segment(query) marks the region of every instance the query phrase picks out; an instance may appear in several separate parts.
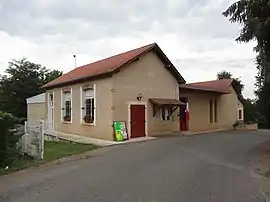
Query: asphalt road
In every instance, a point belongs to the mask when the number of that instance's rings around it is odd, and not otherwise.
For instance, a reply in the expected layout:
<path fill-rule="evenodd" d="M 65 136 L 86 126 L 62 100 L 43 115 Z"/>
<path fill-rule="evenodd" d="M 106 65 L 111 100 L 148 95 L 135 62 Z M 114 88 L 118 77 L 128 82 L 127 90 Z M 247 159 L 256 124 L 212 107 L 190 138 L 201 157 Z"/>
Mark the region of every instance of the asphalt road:
<path fill-rule="evenodd" d="M 52 166 L 46 166 L 42 168 L 15 173 L 0 177 L 0 202 L 67 202 L 71 201 L 78 202 L 87 202 L 106 201 L 125 202 L 129 201 L 162 202 L 168 201 L 179 202 L 261 202 L 266 200 L 261 191 L 258 177 L 252 170 L 250 164 L 256 146 L 262 142 L 270 139 L 270 132 L 247 132 L 233 133 L 220 133 L 183 137 L 172 137 L 142 142 L 104 148 L 94 151 L 90 158 Z"/>

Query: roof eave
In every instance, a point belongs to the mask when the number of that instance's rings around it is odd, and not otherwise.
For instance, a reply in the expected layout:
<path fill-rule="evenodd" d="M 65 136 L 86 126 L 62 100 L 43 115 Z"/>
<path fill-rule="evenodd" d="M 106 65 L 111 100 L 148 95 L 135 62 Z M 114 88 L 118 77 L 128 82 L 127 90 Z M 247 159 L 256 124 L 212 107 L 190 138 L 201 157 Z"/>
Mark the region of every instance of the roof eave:
<path fill-rule="evenodd" d="M 213 89 L 209 89 L 197 88 L 185 86 L 181 86 L 180 84 L 180 88 L 189 90 L 198 91 L 208 92 L 215 93 L 224 94 L 228 94 L 231 92 L 227 91 L 221 91 Z"/>
<path fill-rule="evenodd" d="M 185 84 L 186 82 L 185 80 L 176 68 L 165 54 L 157 44 L 152 48 L 155 48 L 155 50 L 158 54 L 162 55 L 161 56 L 165 61 L 162 62 L 169 64 L 166 66 L 165 66 L 175 77 L 176 78 L 177 78 L 178 83 L 181 84 Z"/>
<path fill-rule="evenodd" d="M 81 82 L 85 82 L 86 81 L 99 79 L 106 78 L 112 76 L 113 72 L 112 71 L 108 72 L 100 74 L 89 76 L 74 80 L 61 83 L 49 85 L 47 86 L 45 85 L 40 88 L 47 90 L 59 87 L 61 87 L 69 85 L 76 84 Z"/>

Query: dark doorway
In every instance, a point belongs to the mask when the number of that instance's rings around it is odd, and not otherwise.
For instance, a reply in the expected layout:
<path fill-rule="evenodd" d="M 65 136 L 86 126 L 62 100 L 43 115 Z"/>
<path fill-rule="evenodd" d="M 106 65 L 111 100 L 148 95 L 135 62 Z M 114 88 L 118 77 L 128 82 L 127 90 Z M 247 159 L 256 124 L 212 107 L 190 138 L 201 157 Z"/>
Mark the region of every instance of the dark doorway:
<path fill-rule="evenodd" d="M 188 129 L 188 123 L 186 115 L 186 111 L 187 107 L 186 103 L 188 103 L 188 99 L 185 97 L 180 97 L 180 101 L 184 103 L 185 103 L 185 105 L 181 105 L 180 108 L 179 120 L 180 122 L 180 131 L 187 131 Z"/>

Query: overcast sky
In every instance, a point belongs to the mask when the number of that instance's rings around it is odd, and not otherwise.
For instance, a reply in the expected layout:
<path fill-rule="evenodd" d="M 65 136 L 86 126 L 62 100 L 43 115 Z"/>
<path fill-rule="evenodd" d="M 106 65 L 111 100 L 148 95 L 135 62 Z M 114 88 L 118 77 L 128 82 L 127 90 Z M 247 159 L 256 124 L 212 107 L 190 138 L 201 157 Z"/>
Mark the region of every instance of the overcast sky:
<path fill-rule="evenodd" d="M 77 54 L 77 65 L 87 64 L 96 60 L 151 43 L 156 42 L 174 64 L 187 82 L 191 82 L 216 79 L 216 73 L 222 70 L 230 71 L 236 77 L 240 77 L 245 85 L 244 96 L 253 97 L 256 69 L 254 62 L 253 44 L 237 44 L 234 40 L 239 34 L 240 27 L 230 22 L 221 14 L 234 0 L 101 0 L 97 1 L 87 0 L 0 0 L 0 74 L 4 72 L 10 59 L 26 57 L 31 61 L 41 64 L 50 69 L 57 69 L 66 72 L 74 68 L 73 54 Z"/>

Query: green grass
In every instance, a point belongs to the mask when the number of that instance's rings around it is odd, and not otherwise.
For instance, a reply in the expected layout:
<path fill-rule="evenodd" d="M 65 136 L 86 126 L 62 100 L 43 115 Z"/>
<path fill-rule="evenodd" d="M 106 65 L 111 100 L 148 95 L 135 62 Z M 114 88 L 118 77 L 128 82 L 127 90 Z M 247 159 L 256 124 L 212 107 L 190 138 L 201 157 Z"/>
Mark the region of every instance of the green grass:
<path fill-rule="evenodd" d="M 92 145 L 77 144 L 61 142 L 62 141 L 55 142 L 51 141 L 53 142 L 46 141 L 45 144 L 44 160 L 48 162 L 49 161 L 50 161 L 64 157 L 69 156 L 76 154 L 80 154 L 90 150 L 92 150 L 96 148 L 96 146 Z"/>
<path fill-rule="evenodd" d="M 61 141 L 45 141 L 44 146 L 44 159 L 42 160 L 35 160 L 24 158 L 20 158 L 13 162 L 9 169 L 5 170 L 4 169 L 0 169 L 0 175 L 6 174 L 12 172 L 24 169 L 31 167 L 38 166 L 61 158 L 83 153 L 94 149 L 98 146 L 87 144 L 68 143 Z"/>

